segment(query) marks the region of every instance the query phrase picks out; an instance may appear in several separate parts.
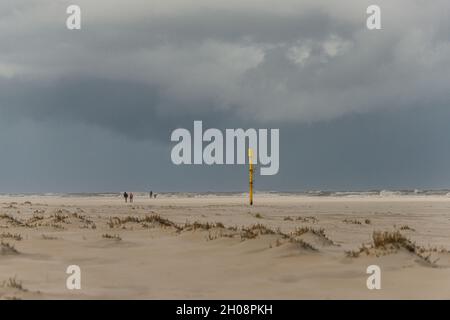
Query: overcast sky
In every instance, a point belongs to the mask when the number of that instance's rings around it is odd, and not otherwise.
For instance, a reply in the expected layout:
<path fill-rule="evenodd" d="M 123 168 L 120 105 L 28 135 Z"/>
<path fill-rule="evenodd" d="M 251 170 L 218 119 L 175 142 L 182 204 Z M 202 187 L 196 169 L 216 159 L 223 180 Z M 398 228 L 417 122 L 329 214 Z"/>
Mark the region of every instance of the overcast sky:
<path fill-rule="evenodd" d="M 432 5 L 422 0 L 337 1 L 307 0 L 240 0 L 222 1 L 200 0 L 77 0 L 0 0 L 0 192 L 80 192 L 129 190 L 182 191 L 241 191 L 247 188 L 246 166 L 174 166 L 170 158 L 170 133 L 178 127 L 192 128 L 194 120 L 202 120 L 204 128 L 280 128 L 280 170 L 276 176 L 256 176 L 256 190 L 344 190 L 418 188 L 450 188 L 450 1 L 434 0 Z M 77 3 L 82 9 L 82 30 L 66 29 L 66 7 Z M 371 3 L 381 6 L 382 30 L 367 30 L 366 9 Z"/>

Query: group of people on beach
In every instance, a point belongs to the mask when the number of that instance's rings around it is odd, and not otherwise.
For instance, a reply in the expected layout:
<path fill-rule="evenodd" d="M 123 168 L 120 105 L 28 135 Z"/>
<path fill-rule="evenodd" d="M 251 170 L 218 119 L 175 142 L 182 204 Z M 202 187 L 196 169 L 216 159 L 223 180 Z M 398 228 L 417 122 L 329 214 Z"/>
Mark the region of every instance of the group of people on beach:
<path fill-rule="evenodd" d="M 129 193 L 125 192 L 124 191 L 123 196 L 124 198 L 126 203 L 127 203 L 129 198 L 129 202 L 132 203 L 133 201 L 134 196 L 132 192 Z M 156 198 L 157 194 L 152 191 L 150 191 L 149 194 L 149 198 Z"/>
<path fill-rule="evenodd" d="M 129 194 L 126 192 L 124 192 L 123 195 L 124 198 L 126 203 L 128 202 L 128 198 L 130 199 L 130 203 L 134 202 L 133 201 L 134 196 L 132 192 L 129 193 Z"/>

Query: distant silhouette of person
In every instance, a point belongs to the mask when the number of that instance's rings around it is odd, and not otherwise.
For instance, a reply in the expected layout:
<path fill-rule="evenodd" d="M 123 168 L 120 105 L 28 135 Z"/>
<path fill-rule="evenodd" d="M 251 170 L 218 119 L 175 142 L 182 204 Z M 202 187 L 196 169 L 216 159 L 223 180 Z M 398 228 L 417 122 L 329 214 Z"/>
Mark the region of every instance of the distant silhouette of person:
<path fill-rule="evenodd" d="M 157 195 L 155 192 L 154 197 L 156 200 Z"/>
<path fill-rule="evenodd" d="M 133 198 L 134 196 L 132 192 L 131 191 L 129 196 L 130 198 L 130 203 L 134 202 L 133 201 Z"/>
<path fill-rule="evenodd" d="M 124 192 L 123 196 L 125 200 L 126 204 L 128 200 L 128 193 L 126 192 Z"/>
<path fill-rule="evenodd" d="M 151 190 L 149 193 L 149 197 L 152 198 L 153 197 L 153 193 Z"/>

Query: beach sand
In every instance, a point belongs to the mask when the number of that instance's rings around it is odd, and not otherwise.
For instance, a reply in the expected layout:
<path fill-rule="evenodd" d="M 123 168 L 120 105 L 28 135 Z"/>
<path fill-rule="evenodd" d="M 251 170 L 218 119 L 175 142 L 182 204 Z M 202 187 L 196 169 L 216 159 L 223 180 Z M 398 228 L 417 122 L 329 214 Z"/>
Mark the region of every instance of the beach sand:
<path fill-rule="evenodd" d="M 249 207 L 244 196 L 171 197 L 154 199 L 135 197 L 134 203 L 125 204 L 121 197 L 71 197 L 49 196 L 0 197 L 0 298 L 5 299 L 395 299 L 450 299 L 450 198 L 445 196 L 333 197 L 280 196 L 255 196 L 255 206 Z M 81 269 L 81 290 L 68 290 L 66 285 L 68 265 L 78 265 Z M 381 269 L 381 290 L 368 290 L 366 283 L 368 276 L 366 270 L 369 265 L 378 265 Z M 374 231 L 390 232 L 373 240 Z"/>

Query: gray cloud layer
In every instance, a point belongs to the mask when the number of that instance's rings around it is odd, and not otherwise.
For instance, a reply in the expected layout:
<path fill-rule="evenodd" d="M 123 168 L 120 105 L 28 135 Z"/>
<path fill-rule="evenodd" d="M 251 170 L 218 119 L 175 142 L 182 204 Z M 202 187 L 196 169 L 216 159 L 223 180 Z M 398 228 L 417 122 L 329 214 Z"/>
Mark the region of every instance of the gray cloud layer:
<path fill-rule="evenodd" d="M 4 125 L 29 121 L 52 128 L 63 125 L 98 128 L 139 141 L 153 139 L 167 144 L 170 132 L 179 126 L 191 127 L 193 119 L 203 120 L 206 126 L 232 128 L 241 126 L 258 127 L 280 127 L 287 134 L 296 136 L 310 127 L 311 142 L 303 141 L 311 147 L 324 141 L 316 136 L 327 121 L 336 122 L 349 117 L 355 121 L 347 126 L 357 129 L 355 114 L 366 116 L 399 112 L 409 113 L 424 109 L 438 117 L 450 101 L 450 1 L 436 0 L 430 5 L 420 0 L 376 1 L 382 9 L 382 30 L 370 31 L 365 28 L 366 7 L 374 1 L 283 0 L 275 2 L 266 0 L 226 1 L 194 0 L 147 1 L 141 0 L 119 1 L 75 1 L 82 7 L 82 31 L 70 31 L 65 28 L 65 9 L 73 1 L 39 0 L 17 0 L 0 3 L 0 115 Z M 282 153 L 281 158 L 298 159 L 300 145 Z M 54 132 L 66 132 L 59 127 Z"/>
<path fill-rule="evenodd" d="M 370 31 L 365 28 L 365 9 L 370 2 L 341 1 L 331 4 L 327 1 L 282 1 L 275 4 L 270 1 L 255 1 L 216 3 L 209 1 L 126 1 L 80 1 L 83 17 L 82 32 L 65 30 L 65 1 L 25 1 L 3 5 L 1 24 L 0 74 L 2 82 L 14 82 L 16 88 L 22 86 L 30 91 L 54 90 L 54 85 L 60 85 L 52 103 L 45 103 L 53 115 L 56 102 L 72 116 L 74 106 L 56 100 L 67 95 L 89 95 L 90 102 L 80 97 L 77 114 L 89 120 L 94 112 L 104 113 L 107 106 L 96 102 L 97 98 L 105 100 L 102 88 L 96 93 L 88 83 L 94 81 L 129 85 L 131 91 L 122 93 L 123 110 L 137 112 L 140 118 L 171 117 L 178 114 L 193 115 L 197 113 L 230 112 L 252 121 L 266 122 L 275 120 L 300 122 L 328 119 L 354 112 L 427 103 L 441 103 L 449 100 L 450 44 L 448 36 L 450 4 L 446 1 L 436 1 L 431 8 L 420 1 L 380 1 L 383 31 Z M 29 103 L 25 108 L 40 108 L 29 114 L 46 113 L 46 106 L 33 106 Z M 134 98 L 138 90 L 149 91 L 144 97 Z M 104 120 L 99 124 L 114 127 L 118 124 Z M 77 87 L 77 81 L 87 85 Z"/>

